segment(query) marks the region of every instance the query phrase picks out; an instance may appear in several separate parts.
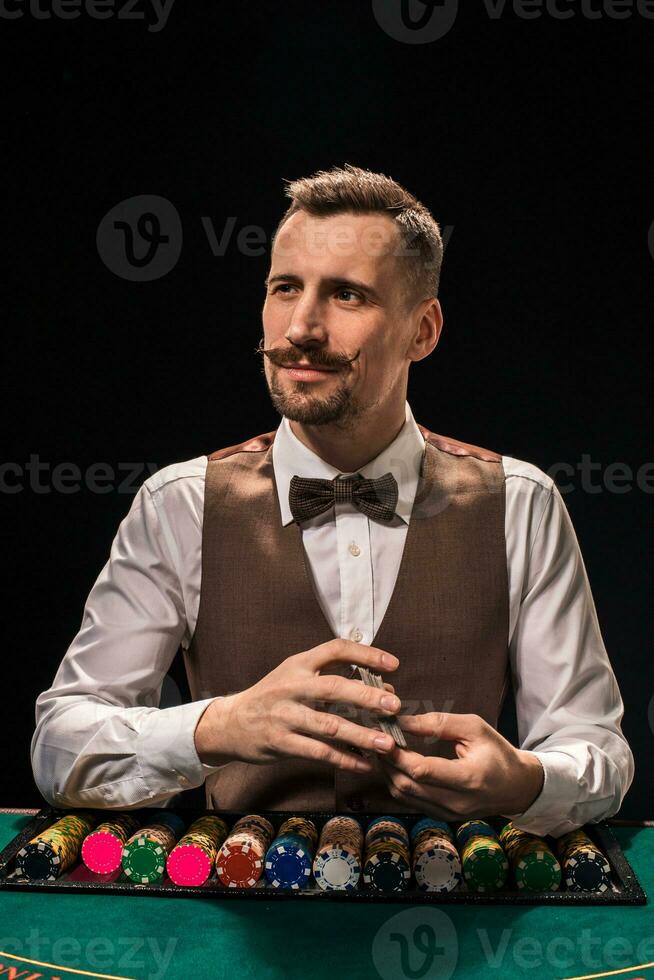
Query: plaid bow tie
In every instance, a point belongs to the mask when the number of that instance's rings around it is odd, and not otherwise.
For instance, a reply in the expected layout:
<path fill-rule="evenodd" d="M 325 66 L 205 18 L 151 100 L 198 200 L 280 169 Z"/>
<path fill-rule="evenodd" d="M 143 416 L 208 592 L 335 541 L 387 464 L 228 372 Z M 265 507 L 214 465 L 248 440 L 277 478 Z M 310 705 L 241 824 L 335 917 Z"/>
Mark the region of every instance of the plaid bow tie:
<path fill-rule="evenodd" d="M 350 501 L 365 515 L 376 520 L 389 521 L 393 518 L 398 497 L 398 486 L 393 474 L 389 472 L 376 479 L 368 479 L 359 474 L 348 477 L 336 477 L 332 480 L 300 477 L 296 475 L 292 477 L 289 490 L 289 505 L 296 523 L 316 516 L 331 508 L 336 502 Z"/>

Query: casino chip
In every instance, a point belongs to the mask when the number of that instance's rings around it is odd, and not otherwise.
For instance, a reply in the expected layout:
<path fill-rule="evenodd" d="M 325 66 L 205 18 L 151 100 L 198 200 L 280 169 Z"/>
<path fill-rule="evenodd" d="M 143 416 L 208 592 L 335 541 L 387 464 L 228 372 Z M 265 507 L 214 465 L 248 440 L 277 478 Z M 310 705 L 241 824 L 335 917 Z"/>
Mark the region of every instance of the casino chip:
<path fill-rule="evenodd" d="M 163 810 L 156 812 L 152 818 L 152 822 L 136 831 L 127 841 L 122 851 L 122 870 L 127 877 L 140 884 L 152 884 L 162 879 L 165 869 L 166 861 L 184 828 L 184 821 L 172 811 Z"/>
<path fill-rule="evenodd" d="M 438 847 L 431 847 L 421 853 L 414 863 L 414 875 L 418 889 L 427 891 L 448 892 L 458 887 L 462 881 L 462 873 L 459 855 Z"/>
<path fill-rule="evenodd" d="M 363 841 L 363 833 L 360 825 L 354 818 L 344 816 L 330 818 L 323 826 L 313 866 L 314 879 L 322 890 L 353 890 L 357 888 L 361 875 L 361 856 Z"/>
<path fill-rule="evenodd" d="M 161 843 L 146 836 L 140 836 L 133 839 L 123 848 L 122 867 L 125 874 L 135 882 L 143 884 L 154 883 L 162 879 L 165 869 L 166 853 Z"/>
<path fill-rule="evenodd" d="M 606 857 L 583 830 L 579 829 L 562 836 L 556 842 L 557 851 L 563 870 L 566 887 L 572 891 L 605 892 L 611 888 L 611 872 L 610 865 Z"/>
<path fill-rule="evenodd" d="M 500 834 L 500 841 L 506 852 L 517 888 L 537 892 L 558 890 L 561 882 L 561 867 L 556 857 L 544 839 L 516 828 L 510 820 L 503 828 Z"/>
<path fill-rule="evenodd" d="M 508 874 L 508 861 L 496 833 L 489 824 L 483 821 L 476 820 L 466 822 L 460 826 L 456 832 L 464 878 L 469 888 L 478 892 L 488 892 L 503 888 Z"/>
<path fill-rule="evenodd" d="M 361 863 L 359 854 L 343 846 L 336 845 L 318 851 L 314 862 L 313 871 L 315 880 L 323 890 L 341 889 L 352 890 L 357 887 L 361 874 Z"/>
<path fill-rule="evenodd" d="M 610 866 L 607 860 L 600 852 L 594 848 L 589 850 L 580 850 L 565 862 L 566 885 L 569 890 L 576 891 L 606 892 L 611 886 L 610 875 Z"/>
<path fill-rule="evenodd" d="M 272 841 L 274 830 L 268 819 L 258 815 L 246 815 L 237 821 L 218 852 L 216 859 L 216 871 L 218 879 L 228 887 L 253 887 L 261 877 L 264 867 L 265 855 Z"/>
<path fill-rule="evenodd" d="M 127 840 L 139 827 L 139 821 L 131 813 L 117 813 L 112 815 L 111 819 L 103 821 L 96 829 L 86 836 L 82 844 L 81 855 L 83 862 L 88 869 L 97 874 L 108 874 L 118 869 L 121 864 L 123 847 Z"/>
<path fill-rule="evenodd" d="M 401 891 L 405 889 L 411 876 L 410 867 L 405 855 L 395 850 L 383 851 L 367 856 L 364 868 L 363 877 L 364 883 L 379 891 Z"/>
<path fill-rule="evenodd" d="M 195 820 L 167 857 L 166 868 L 169 877 L 176 885 L 201 886 L 211 876 L 218 849 L 227 837 L 228 827 L 223 819 L 215 815 L 206 815 Z"/>
<path fill-rule="evenodd" d="M 375 819 L 369 824 L 365 837 L 365 855 L 363 867 L 363 880 L 365 885 L 377 891 L 404 891 L 411 876 L 411 864 L 409 835 L 402 821 L 395 817 L 386 816 Z"/>
<path fill-rule="evenodd" d="M 52 880 L 57 878 L 78 860 L 83 840 L 96 824 L 96 816 L 92 811 L 72 811 L 58 820 L 26 844 L 17 854 L 17 866 L 21 874 L 31 880 L 41 879 Z"/>

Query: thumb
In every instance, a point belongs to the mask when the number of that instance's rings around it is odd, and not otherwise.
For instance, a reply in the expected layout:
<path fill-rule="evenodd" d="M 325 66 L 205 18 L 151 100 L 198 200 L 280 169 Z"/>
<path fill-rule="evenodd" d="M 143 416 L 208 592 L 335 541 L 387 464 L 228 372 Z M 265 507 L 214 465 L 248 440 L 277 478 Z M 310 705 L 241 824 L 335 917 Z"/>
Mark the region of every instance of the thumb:
<path fill-rule="evenodd" d="M 442 712 L 430 712 L 416 715 L 401 715 L 397 717 L 398 724 L 405 731 L 414 734 L 441 738 L 456 741 L 468 741 L 480 735 L 484 724 L 483 720 L 479 716 L 472 714 L 462 714 Z"/>

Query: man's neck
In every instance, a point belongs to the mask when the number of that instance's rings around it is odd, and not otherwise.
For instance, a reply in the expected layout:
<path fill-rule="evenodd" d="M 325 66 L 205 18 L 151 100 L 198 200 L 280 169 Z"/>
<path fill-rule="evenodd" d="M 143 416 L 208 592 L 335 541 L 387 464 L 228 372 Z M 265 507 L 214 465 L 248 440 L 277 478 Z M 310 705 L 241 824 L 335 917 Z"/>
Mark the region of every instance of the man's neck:
<path fill-rule="evenodd" d="M 403 404 L 400 414 L 396 411 L 386 422 L 378 416 L 368 422 L 364 421 L 353 429 L 336 428 L 332 425 L 312 426 L 289 420 L 291 431 L 301 442 L 328 464 L 345 473 L 354 473 L 379 455 L 397 436 L 405 422 L 405 409 Z"/>

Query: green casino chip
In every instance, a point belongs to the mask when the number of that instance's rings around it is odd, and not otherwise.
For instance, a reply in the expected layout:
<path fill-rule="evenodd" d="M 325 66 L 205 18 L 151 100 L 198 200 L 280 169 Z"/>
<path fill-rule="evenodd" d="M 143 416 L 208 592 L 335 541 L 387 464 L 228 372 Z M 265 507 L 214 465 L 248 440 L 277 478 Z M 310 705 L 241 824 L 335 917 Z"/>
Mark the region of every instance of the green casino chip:
<path fill-rule="evenodd" d="M 162 879 L 165 870 L 166 854 L 161 845 L 155 841 L 143 836 L 135 839 L 123 849 L 122 867 L 125 874 L 134 881 L 144 884 L 152 884 Z"/>

